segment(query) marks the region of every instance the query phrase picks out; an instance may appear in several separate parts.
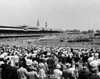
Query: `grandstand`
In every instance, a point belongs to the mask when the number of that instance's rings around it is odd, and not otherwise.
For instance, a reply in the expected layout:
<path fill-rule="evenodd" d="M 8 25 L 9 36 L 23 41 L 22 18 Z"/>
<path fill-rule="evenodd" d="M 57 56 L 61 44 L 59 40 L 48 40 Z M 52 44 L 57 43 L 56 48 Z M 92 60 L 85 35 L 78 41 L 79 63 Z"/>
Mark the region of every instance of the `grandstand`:
<path fill-rule="evenodd" d="M 45 34 L 57 33 L 61 33 L 61 31 L 54 30 L 50 31 L 52 30 L 45 30 L 34 27 L 21 26 L 17 27 L 19 26 L 0 26 L 0 38 L 4 38 L 13 37 L 24 37 L 37 36 L 35 37 L 39 36 L 43 36 Z"/>

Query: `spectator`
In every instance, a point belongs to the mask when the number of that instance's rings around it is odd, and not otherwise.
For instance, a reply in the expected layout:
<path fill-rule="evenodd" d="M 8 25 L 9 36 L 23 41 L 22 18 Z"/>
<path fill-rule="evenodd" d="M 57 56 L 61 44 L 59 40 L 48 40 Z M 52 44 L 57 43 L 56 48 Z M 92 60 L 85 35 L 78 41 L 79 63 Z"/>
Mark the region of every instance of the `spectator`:
<path fill-rule="evenodd" d="M 20 66 L 18 70 L 17 69 L 18 78 L 21 79 L 27 79 L 28 73 L 28 72 L 23 66 L 23 64 L 20 64 Z"/>
<path fill-rule="evenodd" d="M 58 63 L 56 66 L 56 69 L 54 69 L 54 75 L 56 79 L 61 79 L 62 75 L 62 71 L 60 69 L 61 67 Z"/>
<path fill-rule="evenodd" d="M 39 63 L 39 79 L 45 79 L 46 78 L 46 74 L 44 69 L 45 65 L 43 63 Z"/>
<path fill-rule="evenodd" d="M 30 67 L 30 71 L 28 72 L 27 79 L 38 79 L 39 77 L 38 73 L 37 72 L 37 68 L 36 70 L 35 66 L 31 65 Z"/>

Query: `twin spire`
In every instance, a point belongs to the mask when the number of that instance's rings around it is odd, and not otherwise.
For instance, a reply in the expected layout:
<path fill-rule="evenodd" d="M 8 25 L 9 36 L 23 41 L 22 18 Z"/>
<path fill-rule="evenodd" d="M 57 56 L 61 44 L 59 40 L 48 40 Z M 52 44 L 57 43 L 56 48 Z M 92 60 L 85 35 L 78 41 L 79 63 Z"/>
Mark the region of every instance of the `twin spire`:
<path fill-rule="evenodd" d="M 40 26 L 39 19 L 37 22 L 37 28 Z M 48 27 L 47 20 L 45 23 L 45 28 L 47 28 Z"/>

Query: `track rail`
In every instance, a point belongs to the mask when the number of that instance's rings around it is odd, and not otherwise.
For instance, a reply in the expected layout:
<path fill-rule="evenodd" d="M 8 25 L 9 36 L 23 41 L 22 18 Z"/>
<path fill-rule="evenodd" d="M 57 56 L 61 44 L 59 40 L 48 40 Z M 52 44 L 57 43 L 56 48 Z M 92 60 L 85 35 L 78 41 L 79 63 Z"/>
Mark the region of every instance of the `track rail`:
<path fill-rule="evenodd" d="M 42 37 L 46 35 L 44 34 L 31 34 L 29 35 L 0 35 L 0 39 L 5 38 L 12 38 L 25 37 Z"/>

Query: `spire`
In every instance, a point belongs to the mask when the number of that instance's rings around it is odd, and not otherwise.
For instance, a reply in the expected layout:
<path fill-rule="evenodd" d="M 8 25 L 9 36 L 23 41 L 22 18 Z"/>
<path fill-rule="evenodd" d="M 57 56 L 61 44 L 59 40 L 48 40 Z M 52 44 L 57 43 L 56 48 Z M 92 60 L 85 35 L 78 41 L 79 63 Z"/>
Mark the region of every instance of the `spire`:
<path fill-rule="evenodd" d="M 40 26 L 39 19 L 37 22 L 37 28 Z"/>
<path fill-rule="evenodd" d="M 47 20 L 45 23 L 45 27 L 46 29 L 48 25 L 47 24 Z"/>

